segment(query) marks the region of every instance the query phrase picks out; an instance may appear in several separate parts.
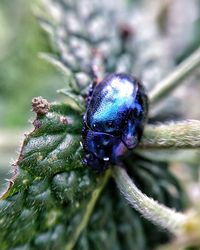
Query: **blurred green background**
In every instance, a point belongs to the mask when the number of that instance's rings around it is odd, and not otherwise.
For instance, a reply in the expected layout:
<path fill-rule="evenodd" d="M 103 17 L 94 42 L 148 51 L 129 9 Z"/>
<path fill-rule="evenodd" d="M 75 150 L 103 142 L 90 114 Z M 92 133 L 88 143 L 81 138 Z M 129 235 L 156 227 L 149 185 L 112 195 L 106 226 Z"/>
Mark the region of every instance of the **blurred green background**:
<path fill-rule="evenodd" d="M 17 149 L 16 147 L 22 138 L 23 131 L 28 131 L 31 126 L 30 119 L 34 114 L 30 112 L 31 108 L 31 101 L 33 97 L 41 95 L 49 100 L 54 101 L 55 99 L 55 91 L 60 88 L 63 88 L 63 80 L 58 72 L 54 70 L 54 68 L 38 57 L 39 52 L 50 52 L 51 49 L 48 38 L 39 26 L 36 18 L 33 14 L 33 2 L 25 0 L 1 0 L 0 3 L 0 85 L 0 187 L 6 176 L 8 178 L 10 174 L 9 171 L 10 160 L 16 158 Z"/>
<path fill-rule="evenodd" d="M 23 0 L 0 0 L 0 26 L 2 27 L 0 30 L 0 108 L 0 126 L 9 128 L 25 126 L 28 117 L 29 118 L 31 106 L 30 101 L 32 97 L 39 95 L 44 95 L 44 97 L 49 98 L 55 95 L 55 90 L 59 88 L 58 84 L 62 85 L 62 82 L 55 79 L 60 76 L 54 71 L 52 67 L 38 57 L 38 52 L 49 52 L 50 50 L 48 38 L 39 26 L 31 8 L 31 1 Z"/>

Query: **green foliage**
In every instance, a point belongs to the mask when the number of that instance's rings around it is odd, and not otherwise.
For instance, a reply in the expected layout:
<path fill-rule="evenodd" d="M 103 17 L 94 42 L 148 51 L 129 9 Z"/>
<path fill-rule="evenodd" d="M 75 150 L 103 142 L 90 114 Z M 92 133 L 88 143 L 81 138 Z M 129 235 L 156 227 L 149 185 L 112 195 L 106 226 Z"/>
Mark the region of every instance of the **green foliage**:
<path fill-rule="evenodd" d="M 80 113 L 68 105 L 64 104 L 52 104 L 49 112 L 45 115 L 37 116 L 33 123 L 36 128 L 25 138 L 16 167 L 17 175 L 10 183 L 10 188 L 3 196 L 7 198 L 0 201 L 0 235 L 1 249 L 66 249 L 73 235 L 77 231 L 84 216 L 88 209 L 87 205 L 92 199 L 92 194 L 102 183 L 104 177 L 98 175 L 87 168 L 83 168 L 81 163 L 80 136 Z M 163 232 L 158 232 L 156 228 L 151 225 L 152 235 L 147 235 L 150 225 L 141 218 L 133 209 L 126 205 L 116 188 L 114 183 L 110 180 L 106 186 L 106 190 L 95 206 L 89 222 L 83 229 L 82 235 L 76 244 L 77 249 L 120 249 L 146 249 L 157 244 L 167 237 Z M 137 181 L 143 191 L 165 204 L 180 209 L 183 205 L 182 192 L 178 183 L 168 170 L 167 166 L 162 166 L 158 163 L 152 162 L 137 158 L 134 169 L 132 165 L 132 158 L 126 158 L 126 165 L 130 168 L 130 173 Z M 156 183 L 156 178 L 161 179 L 160 184 Z M 175 195 L 169 190 L 176 190 Z"/>
<path fill-rule="evenodd" d="M 16 174 L 14 178 L 10 183 L 10 187 L 3 197 L 8 196 L 8 199 L 0 201 L 0 235 L 1 249 L 8 249 L 12 247 L 25 247 L 39 249 L 49 249 L 49 246 L 57 247 L 62 250 L 67 241 L 67 236 L 78 223 L 77 215 L 79 219 L 83 213 L 88 200 L 98 181 L 99 177 L 87 169 L 83 169 L 81 163 L 81 156 L 79 151 L 80 145 L 80 114 L 65 104 L 53 104 L 47 115 L 38 116 L 34 122 L 35 127 L 34 131 L 27 135 L 24 141 L 16 167 Z M 14 185 L 11 184 L 14 180 Z"/>
<path fill-rule="evenodd" d="M 169 239 L 170 235 L 158 229 L 153 225 L 144 219 L 132 208 L 126 204 L 116 188 L 114 182 L 110 181 L 107 186 L 105 191 L 98 203 L 96 208 L 92 216 L 89 224 L 77 245 L 77 249 L 97 249 L 133 249 L 137 250 L 150 249 L 154 249 L 157 245 L 162 243 Z M 157 162 L 150 162 L 145 159 L 136 159 L 133 168 L 132 159 L 130 157 L 131 164 L 126 164 L 129 174 L 137 183 L 141 190 L 151 197 L 170 207 L 175 208 L 179 210 L 184 207 L 185 198 L 181 189 L 180 185 L 175 178 L 170 172 L 168 168 L 165 164 Z"/>
<path fill-rule="evenodd" d="M 78 229 L 83 217 L 87 210 L 87 204 L 92 198 L 92 194 L 97 187 L 102 185 L 102 177 L 81 165 L 80 134 L 80 113 L 64 103 L 62 104 L 53 104 L 46 115 L 38 116 L 33 123 L 36 129 L 26 136 L 16 167 L 17 175 L 10 183 L 11 186 L 3 196 L 7 198 L 0 201 L 0 235 L 1 249 L 65 249 L 70 241 L 73 234 Z M 86 224 L 80 238 L 76 244 L 76 249 L 119 249 L 147 249 L 156 245 L 168 237 L 165 233 L 157 231 L 156 227 L 144 221 L 133 209 L 126 205 L 116 188 L 114 183 L 110 180 L 106 186 L 106 190 L 96 205 L 94 209 L 88 225 Z M 138 184 L 144 192 L 165 204 L 180 209 L 183 205 L 182 191 L 177 181 L 170 173 L 167 167 L 157 163 L 138 158 L 132 168 L 133 158 L 126 158 L 126 164 L 130 170 L 130 175 L 137 180 Z M 152 234 L 147 234 L 150 227 Z M 156 179 L 162 180 L 157 184 Z M 170 192 L 176 190 L 175 194 Z"/>
<path fill-rule="evenodd" d="M 127 249 L 144 250 L 152 249 L 170 238 L 166 232 L 162 232 L 145 220 L 136 212 L 124 202 L 110 177 L 109 172 L 99 175 L 82 165 L 82 149 L 80 144 L 81 136 L 82 118 L 85 102 L 85 97 L 95 73 L 99 79 L 107 73 L 115 71 L 125 71 L 136 74 L 149 82 L 148 89 L 152 88 L 172 66 L 176 60 L 175 56 L 171 58 L 165 54 L 165 46 L 159 45 L 158 56 L 148 52 L 157 50 L 158 43 L 163 40 L 155 21 L 150 22 L 146 20 L 142 23 L 138 21 L 135 27 L 136 39 L 132 33 L 133 27 L 125 26 L 127 18 L 131 22 L 132 12 L 128 12 L 129 5 L 124 8 L 127 14 L 125 20 L 121 16 L 121 9 L 117 5 L 114 13 L 109 3 L 105 0 L 100 6 L 99 1 L 71 1 L 60 0 L 56 1 L 49 1 L 38 15 L 38 19 L 43 28 L 49 33 L 51 41 L 56 51 L 54 55 L 46 54 L 42 56 L 63 72 L 66 81 L 65 88 L 59 91 L 65 95 L 65 102 L 56 104 L 50 104 L 50 110 L 45 114 L 37 116 L 33 123 L 34 131 L 26 135 L 18 159 L 14 165 L 14 174 L 0 200 L 0 241 L 2 250 L 57 249 L 106 249 Z M 167 162 L 160 162 L 131 152 L 123 161 L 130 175 L 144 193 L 166 205 L 181 210 L 185 205 L 185 197 L 180 184 L 170 172 Z M 146 36 L 138 31 L 144 28 L 155 31 Z M 141 10 L 144 18 L 152 11 Z M 152 74 L 158 67 L 160 68 L 159 74 Z"/>

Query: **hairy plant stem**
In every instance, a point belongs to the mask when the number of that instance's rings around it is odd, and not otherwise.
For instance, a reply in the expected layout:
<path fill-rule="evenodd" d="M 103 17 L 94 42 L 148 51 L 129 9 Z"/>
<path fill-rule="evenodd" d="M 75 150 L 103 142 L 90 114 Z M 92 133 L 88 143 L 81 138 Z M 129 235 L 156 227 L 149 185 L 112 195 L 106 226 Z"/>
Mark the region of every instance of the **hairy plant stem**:
<path fill-rule="evenodd" d="M 163 205 L 160 204 L 156 201 L 151 198 L 148 197 L 140 191 L 132 181 L 125 170 L 118 166 L 114 166 L 113 176 L 117 184 L 117 185 L 121 192 L 132 206 L 139 212 L 141 213 L 143 217 L 155 224 L 169 231 L 174 234 L 178 234 L 182 227 L 182 226 L 186 220 L 186 216 L 173 210 L 168 208 Z"/>
<path fill-rule="evenodd" d="M 86 227 L 88 223 L 93 211 L 97 201 L 99 197 L 107 183 L 111 175 L 111 168 L 107 170 L 100 185 L 93 191 L 91 200 L 88 203 L 86 208 L 82 219 L 77 227 L 74 232 L 70 240 L 65 247 L 65 250 L 72 250 L 74 247 L 82 232 Z"/>
<path fill-rule="evenodd" d="M 141 148 L 145 148 L 145 149 L 149 148 L 151 149 L 176 148 L 182 149 L 187 148 L 200 148 L 200 121 L 194 120 L 187 120 L 185 121 L 175 122 L 165 123 L 167 124 L 150 125 L 146 126 L 142 140 L 139 146 Z"/>
<path fill-rule="evenodd" d="M 193 71 L 199 66 L 200 66 L 200 48 L 199 48 L 190 56 L 178 66 L 176 67 L 174 71 L 165 78 L 159 82 L 156 86 L 149 94 L 150 103 L 153 105 L 160 101 L 179 85 L 186 77 L 190 76 Z"/>
<path fill-rule="evenodd" d="M 170 122 L 162 124 L 152 125 L 148 124 L 145 128 L 143 137 L 137 149 L 163 149 L 171 148 L 186 149 L 191 148 L 195 149 L 196 148 L 200 148 L 200 121 L 196 120 L 186 120 L 184 121 L 174 122 Z M 9 130 L 0 132 L 0 152 L 7 152 L 13 149 L 17 148 L 17 147 L 21 132 L 13 132 Z M 8 138 L 12 138 L 12 140 L 8 140 Z"/>

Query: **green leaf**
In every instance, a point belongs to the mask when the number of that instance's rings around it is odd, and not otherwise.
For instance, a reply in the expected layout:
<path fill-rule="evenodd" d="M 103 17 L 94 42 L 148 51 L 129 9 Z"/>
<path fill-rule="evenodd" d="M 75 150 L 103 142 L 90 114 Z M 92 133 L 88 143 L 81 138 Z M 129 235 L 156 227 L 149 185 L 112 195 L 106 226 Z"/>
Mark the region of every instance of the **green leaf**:
<path fill-rule="evenodd" d="M 78 111 L 74 110 L 66 104 L 52 104 L 48 114 L 37 116 L 33 123 L 35 127 L 33 131 L 25 137 L 21 151 L 15 167 L 15 175 L 9 184 L 8 188 L 2 195 L 0 203 L 0 235 L 1 249 L 6 249 L 27 244 L 37 250 L 41 242 L 45 239 L 49 239 L 52 235 L 60 233 L 56 236 L 62 241 L 62 231 L 65 236 L 63 242 L 67 241 L 65 232 L 68 227 L 69 220 L 76 221 L 73 217 L 78 210 L 80 214 L 84 211 L 85 206 L 100 178 L 87 169 L 83 168 L 81 161 L 80 140 L 81 117 Z M 55 244 L 50 241 L 49 245 Z M 61 248 L 63 244 L 59 243 Z M 74 223 L 70 223 L 71 227 Z"/>

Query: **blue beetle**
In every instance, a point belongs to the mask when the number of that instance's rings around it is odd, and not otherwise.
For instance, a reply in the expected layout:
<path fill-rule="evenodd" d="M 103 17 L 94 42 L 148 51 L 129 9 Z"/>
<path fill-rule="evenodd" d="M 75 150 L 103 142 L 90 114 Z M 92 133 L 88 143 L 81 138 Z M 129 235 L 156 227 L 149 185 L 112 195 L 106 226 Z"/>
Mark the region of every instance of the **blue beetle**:
<path fill-rule="evenodd" d="M 122 73 L 114 73 L 107 76 L 100 82 L 94 85 L 89 94 L 87 103 L 86 112 L 83 118 L 83 127 L 82 131 L 83 143 L 83 148 L 85 152 L 85 156 L 83 162 L 94 169 L 101 171 L 107 168 L 109 164 L 119 163 L 121 158 L 128 149 L 130 150 L 136 147 L 141 138 L 148 111 L 148 103 L 147 96 L 141 83 L 134 77 L 128 74 Z"/>

